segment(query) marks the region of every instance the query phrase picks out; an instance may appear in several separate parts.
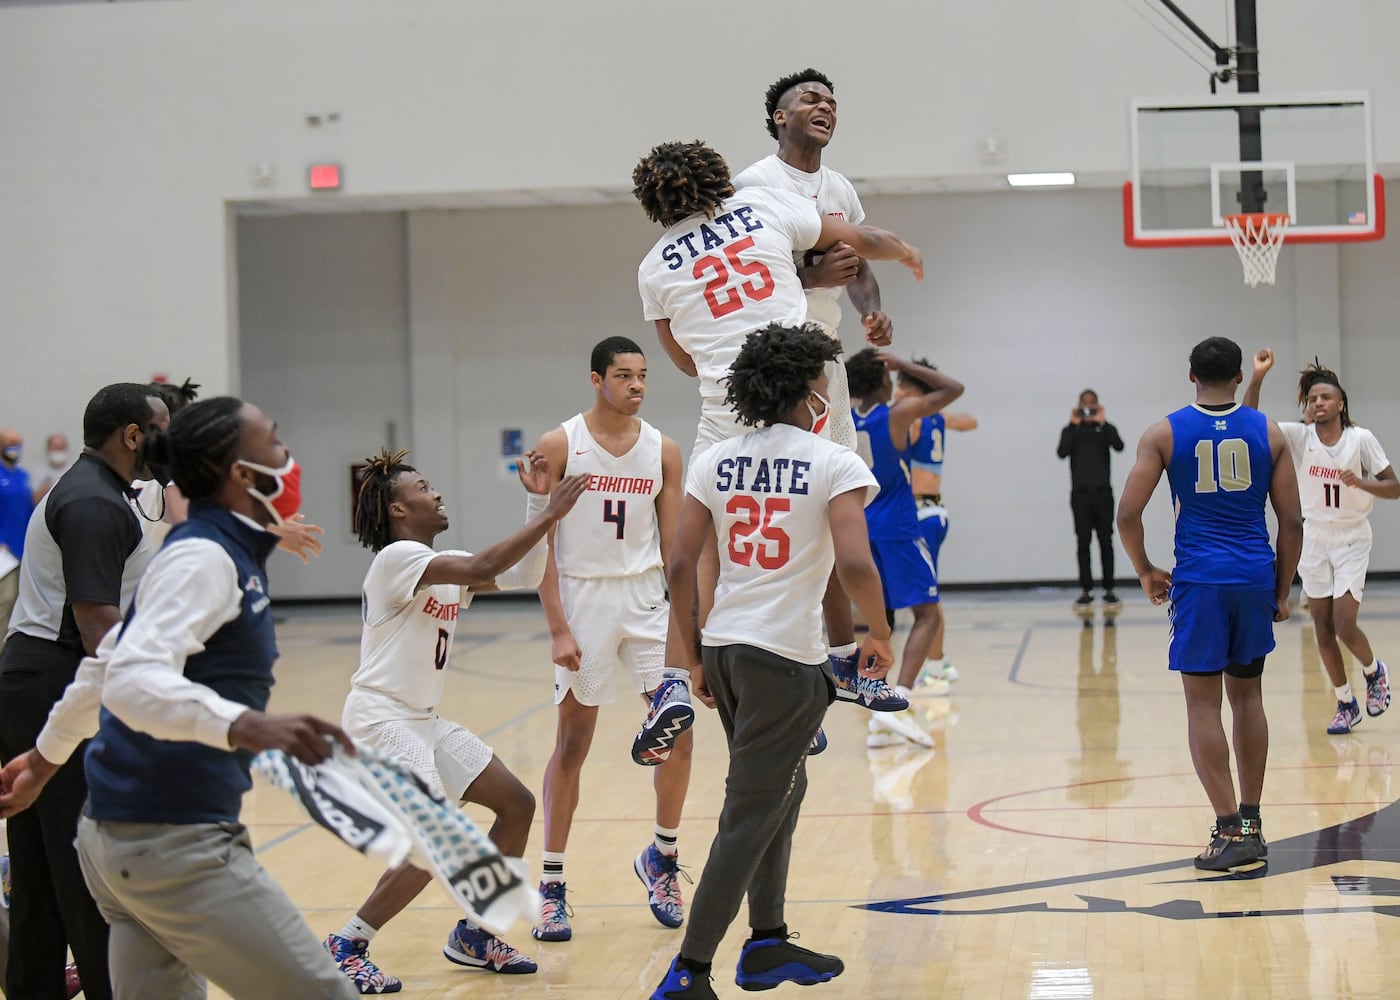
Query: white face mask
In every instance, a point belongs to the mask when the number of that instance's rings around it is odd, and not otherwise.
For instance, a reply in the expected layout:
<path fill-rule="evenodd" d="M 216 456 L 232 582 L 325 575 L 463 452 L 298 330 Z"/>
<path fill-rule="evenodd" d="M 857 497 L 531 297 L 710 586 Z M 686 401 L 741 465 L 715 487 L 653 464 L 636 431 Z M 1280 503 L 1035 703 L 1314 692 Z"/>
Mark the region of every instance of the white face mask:
<path fill-rule="evenodd" d="M 291 473 L 295 466 L 295 459 L 290 455 L 282 467 L 272 468 L 238 458 L 236 463 L 273 478 L 276 484 L 270 493 L 264 494 L 251 486 L 245 488 L 247 492 L 261 503 L 270 514 L 274 525 L 281 526 L 285 521 L 272 502 L 283 494 L 285 486 L 282 478 Z"/>
<path fill-rule="evenodd" d="M 48 461 L 50 466 L 56 468 L 62 467 L 67 464 L 69 456 L 67 451 L 63 450 L 53 450 L 48 453 Z"/>
<path fill-rule="evenodd" d="M 810 394 L 821 400 L 823 406 L 820 413 L 812 407 L 809 401 L 804 401 L 812 420 L 811 433 L 820 434 L 825 428 L 829 416 L 830 406 L 829 400 L 813 389 Z"/>

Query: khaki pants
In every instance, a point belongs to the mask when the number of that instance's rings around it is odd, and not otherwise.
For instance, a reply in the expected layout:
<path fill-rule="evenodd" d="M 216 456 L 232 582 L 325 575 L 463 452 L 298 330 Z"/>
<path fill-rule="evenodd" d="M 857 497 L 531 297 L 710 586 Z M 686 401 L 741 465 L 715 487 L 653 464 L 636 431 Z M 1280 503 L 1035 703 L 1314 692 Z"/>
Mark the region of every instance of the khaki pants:
<path fill-rule="evenodd" d="M 359 996 L 356 988 L 339 970 L 288 896 L 254 858 L 246 829 L 239 824 L 176 825 L 96 822 L 84 815 L 78 826 L 78 854 L 89 889 L 110 926 L 109 965 L 116 1000 L 191 1000 L 207 996 L 207 979 L 235 998 L 333 998 L 351 1000 Z"/>

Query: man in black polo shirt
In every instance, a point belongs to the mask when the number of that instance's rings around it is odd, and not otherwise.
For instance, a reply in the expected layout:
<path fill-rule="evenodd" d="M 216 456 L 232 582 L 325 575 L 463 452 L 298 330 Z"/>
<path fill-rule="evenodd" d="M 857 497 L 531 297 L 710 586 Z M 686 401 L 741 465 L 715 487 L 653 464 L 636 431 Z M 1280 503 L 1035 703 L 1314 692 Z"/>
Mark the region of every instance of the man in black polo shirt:
<path fill-rule="evenodd" d="M 1090 546 L 1092 537 L 1096 532 L 1099 542 L 1105 607 L 1114 610 L 1120 603 L 1114 592 L 1114 556 L 1113 543 L 1114 501 L 1110 477 L 1110 450 L 1123 451 L 1124 444 L 1115 426 L 1106 421 L 1104 411 L 1095 392 L 1087 389 L 1080 394 L 1078 405 L 1071 410 L 1070 423 L 1062 430 L 1057 451 L 1059 458 L 1070 458 L 1072 487 L 1071 502 L 1077 539 L 1079 581 L 1082 592 L 1075 605 L 1086 609 L 1093 603 Z"/>
<path fill-rule="evenodd" d="M 74 677 L 83 656 L 93 654 L 105 633 L 120 622 L 154 549 L 146 540 L 131 483 L 152 477 L 137 455 L 149 426 L 168 426 L 168 407 L 143 384 L 119 383 L 102 388 L 85 408 L 83 453 L 34 512 L 27 529 L 19 595 L 5 646 L 0 652 L 0 757 L 7 761 L 32 747 L 52 708 Z M 78 752 L 50 781 L 47 793 L 34 808 L 8 821 L 12 872 L 12 921 L 5 991 L 11 997 L 63 1000 L 67 995 L 64 972 L 67 948 L 71 947 L 88 1000 L 105 1000 L 111 996 L 107 964 L 107 927 L 85 885 L 73 843 L 86 795 L 82 755 Z"/>

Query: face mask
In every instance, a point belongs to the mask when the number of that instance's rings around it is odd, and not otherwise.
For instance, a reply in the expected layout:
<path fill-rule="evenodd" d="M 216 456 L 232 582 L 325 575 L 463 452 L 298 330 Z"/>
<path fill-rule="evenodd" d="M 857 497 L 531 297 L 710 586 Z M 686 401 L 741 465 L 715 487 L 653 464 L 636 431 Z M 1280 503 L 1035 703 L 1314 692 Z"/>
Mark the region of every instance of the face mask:
<path fill-rule="evenodd" d="M 55 468 L 63 467 L 67 464 L 69 456 L 67 451 L 61 450 L 55 450 L 48 453 L 48 461 L 50 465 Z"/>
<path fill-rule="evenodd" d="M 18 464 L 21 458 L 22 452 L 21 446 L 7 446 L 0 450 L 0 456 L 3 456 L 4 460 L 12 464 Z"/>
<path fill-rule="evenodd" d="M 812 407 L 809 401 L 804 401 L 812 420 L 811 433 L 820 434 L 826 426 L 828 420 L 830 407 L 829 400 L 814 390 L 809 394 L 821 400 L 823 406 L 820 413 Z"/>
<path fill-rule="evenodd" d="M 273 479 L 276 486 L 266 495 L 252 486 L 246 487 L 246 491 L 263 505 L 272 515 L 274 524 L 280 526 L 285 519 L 298 511 L 300 504 L 299 470 L 293 457 L 289 456 L 285 464 L 277 469 L 240 459 L 236 462 Z M 288 490 L 289 483 L 295 477 L 294 493 Z M 288 508 L 288 512 L 283 515 L 283 508 Z"/>

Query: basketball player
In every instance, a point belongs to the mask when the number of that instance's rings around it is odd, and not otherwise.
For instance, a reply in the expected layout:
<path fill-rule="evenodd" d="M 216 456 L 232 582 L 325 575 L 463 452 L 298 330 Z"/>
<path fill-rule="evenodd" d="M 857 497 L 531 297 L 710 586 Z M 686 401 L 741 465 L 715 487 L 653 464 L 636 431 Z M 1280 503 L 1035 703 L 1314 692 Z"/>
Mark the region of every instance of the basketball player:
<path fill-rule="evenodd" d="M 1366 713 L 1375 717 L 1386 711 L 1391 699 L 1386 665 L 1374 656 L 1369 640 L 1357 623 L 1373 540 L 1368 518 L 1375 498 L 1400 499 L 1400 482 L 1374 433 L 1352 423 L 1347 396 L 1336 374 L 1315 362 L 1301 372 L 1297 399 L 1311 417 L 1311 423 L 1281 422 L 1296 467 L 1304 516 L 1304 546 L 1299 568 L 1320 656 L 1336 694 L 1337 709 L 1326 731 L 1334 736 L 1348 733 L 1362 722 L 1360 707 L 1348 681 L 1338 638 L 1361 664 L 1366 685 Z M 1245 396 L 1245 405 L 1257 405 L 1261 385 L 1275 358 L 1267 347 L 1254 356 L 1254 373 Z"/>
<path fill-rule="evenodd" d="M 367 460 L 354 517 L 360 543 L 377 553 L 364 580 L 361 660 L 344 707 L 343 723 L 347 732 L 406 765 L 439 793 L 464 802 L 481 803 L 497 815 L 489 835 L 506 859 L 524 875 L 523 856 L 534 811 L 534 796 L 477 735 L 438 715 L 457 619 L 477 592 L 538 586 L 542 578 L 546 556 L 545 535 L 573 506 L 588 484 L 588 476 L 565 477 L 550 496 L 548 467 L 541 455 L 529 453 L 516 463 L 518 475 L 527 492 L 527 524 L 516 533 L 475 555 L 460 551 L 434 551 L 433 542 L 449 525 L 442 497 L 416 469 L 404 462 L 407 452 L 384 451 Z M 404 909 L 432 879 L 431 874 L 406 862 L 386 872 L 354 917 L 323 944 L 362 995 L 398 992 L 402 981 L 379 970 L 366 954 L 369 943 L 386 922 Z M 534 974 L 537 964 L 494 935 L 463 918 L 450 933 L 443 953 L 453 963 L 505 974 Z"/>
<path fill-rule="evenodd" d="M 965 413 L 944 413 L 940 411 L 919 420 L 911 429 L 910 484 L 918 504 L 919 530 L 929 550 L 936 574 L 941 546 L 948 532 L 948 518 L 941 494 L 942 469 L 947 431 L 970 432 L 978 427 L 977 418 Z M 939 625 L 914 688 L 916 694 L 942 695 L 948 693 L 948 683 L 957 679 L 957 671 L 945 656 L 946 609 L 941 607 Z M 907 372 L 900 371 L 896 379 L 895 398 L 931 392 L 931 388 Z M 915 358 L 915 363 L 937 370 L 927 359 Z"/>
<path fill-rule="evenodd" d="M 821 215 L 860 225 L 866 217 L 855 189 L 844 176 L 822 164 L 822 153 L 833 137 L 837 121 L 837 104 L 832 83 L 823 73 L 811 68 L 785 76 L 771 85 L 765 95 L 765 127 L 778 144 L 777 151 L 752 164 L 735 177 L 735 189 L 762 187 L 788 191 L 814 204 Z M 838 327 L 842 316 L 840 301 L 843 286 L 861 316 L 867 342 L 880 348 L 891 343 L 892 323 L 881 307 L 880 289 L 872 267 L 848 243 L 838 242 L 822 253 L 795 253 L 794 260 L 807 301 L 807 321 L 817 323 L 839 343 Z M 832 440 L 854 450 L 857 445 L 856 429 L 850 418 L 850 397 L 844 365 L 838 359 L 827 367 L 832 409 L 825 433 Z M 854 636 L 850 601 L 833 575 L 822 603 L 829 630 L 840 636 Z"/>
<path fill-rule="evenodd" d="M 742 433 L 742 426 L 725 404 L 723 380 L 747 333 L 770 322 L 801 323 L 806 315 L 806 302 L 793 260 L 793 252 L 845 243 L 866 259 L 900 261 L 922 280 L 922 259 L 918 250 L 886 231 L 819 214 L 812 202 L 783 191 L 754 187 L 735 195 L 727 164 L 717 152 L 698 142 L 657 145 L 634 169 L 634 192 L 649 218 L 668 228 L 639 266 L 639 285 L 646 318 L 655 322 L 660 341 L 677 367 L 700 380 L 701 415 L 691 461 L 710 445 Z M 862 676 L 856 668 L 854 633 L 848 605 L 826 618 L 834 672 L 844 699 L 881 710 L 898 711 L 908 705 L 882 682 Z M 709 548 L 701 567 L 700 608 L 703 623 L 712 598 L 719 557 Z M 817 424 L 821 432 L 832 415 L 832 407 L 826 402 Z"/>
<path fill-rule="evenodd" d="M 833 565 L 871 628 L 859 657 L 866 674 L 883 674 L 893 664 L 879 581 L 866 534 L 863 509 L 866 490 L 876 482 L 858 455 L 813 433 L 828 390 L 823 366 L 835 358 L 840 347 L 816 325 L 790 327 L 774 324 L 749 336 L 734 361 L 726 396 L 742 424 L 758 429 L 716 444 L 692 460 L 667 577 L 676 609 L 695 607 L 698 558 L 708 535 L 718 528 L 722 566 L 714 606 L 702 631 L 692 615 L 677 612 L 672 619 L 691 661 L 693 691 L 719 713 L 730 751 L 725 800 L 709 856 L 695 893 L 682 946 L 651 1000 L 714 1000 L 710 969 L 716 950 L 747 895 L 752 932 L 742 949 L 735 980 L 745 990 L 767 990 L 785 982 L 812 984 L 828 981 L 843 972 L 842 960 L 795 945 L 785 923 L 784 905 L 792 836 L 805 792 L 807 749 L 835 693 L 817 609 Z"/>
<path fill-rule="evenodd" d="M 1214 336 L 1194 346 L 1190 356 L 1190 380 L 1196 384 L 1196 401 L 1149 427 L 1140 440 L 1135 463 L 1124 488 L 1117 519 L 1120 536 L 1144 590 L 1155 605 L 1170 601 L 1169 667 L 1181 674 L 1188 716 L 1189 740 L 1194 767 L 1217 816 L 1210 843 L 1195 861 L 1196 868 L 1221 871 L 1262 860 L 1267 854 L 1259 812 L 1268 748 L 1268 726 L 1260 689 L 1265 657 L 1274 647 L 1272 623 L 1288 618 L 1287 596 L 1302 547 L 1302 528 L 1296 478 L 1282 431 L 1263 415 L 1234 401 L 1242 377 L 1240 348 L 1228 339 Z M 1146 554 L 1142 514 L 1163 473 L 1167 474 L 1175 510 L 1176 566 L 1170 571 L 1155 567 Z M 1227 741 L 1220 717 L 1222 686 L 1233 714 L 1233 748 L 1239 775 L 1239 800 L 1230 771 L 1231 741 Z M 1277 557 L 1270 547 L 1264 505 L 1267 496 L 1278 521 Z"/>
<path fill-rule="evenodd" d="M 892 627 L 896 609 L 910 608 L 915 619 L 903 652 L 896 692 L 907 700 L 941 621 L 936 573 L 931 555 L 921 535 L 907 464 L 910 431 L 922 419 L 950 404 L 965 391 L 962 384 L 935 370 L 868 347 L 847 359 L 845 366 L 853 403 L 854 425 L 880 489 L 865 511 L 871 549 L 881 578 L 886 622 Z M 867 747 L 890 746 L 890 736 L 931 748 L 933 740 L 904 713 L 870 713 Z M 932 392 L 906 396 L 891 403 L 894 392 L 890 370 L 913 375 L 932 387 Z"/>
<path fill-rule="evenodd" d="M 565 941 L 572 936 L 566 899 L 565 852 L 579 796 L 580 775 L 593 738 L 599 706 L 614 700 L 614 670 L 626 666 L 634 690 L 652 704 L 650 726 L 657 739 L 637 754 L 664 757 L 655 772 L 656 818 L 654 841 L 635 859 L 634 869 L 648 889 L 651 912 L 664 927 L 679 927 L 684 917 L 677 870 L 679 824 L 689 780 L 693 717 L 684 670 L 665 670 L 669 611 L 663 573 L 663 553 L 670 549 L 681 492 L 682 458 L 677 444 L 637 416 L 645 396 L 647 367 L 641 348 L 627 337 L 609 337 L 595 346 L 590 359 L 594 406 L 545 434 L 536 447 L 556 479 L 564 473 L 588 475 L 590 489 L 554 528 L 540 597 L 551 632 L 558 722 L 556 745 L 544 778 L 545 818 L 541 922 L 532 932 L 539 941 Z"/>

